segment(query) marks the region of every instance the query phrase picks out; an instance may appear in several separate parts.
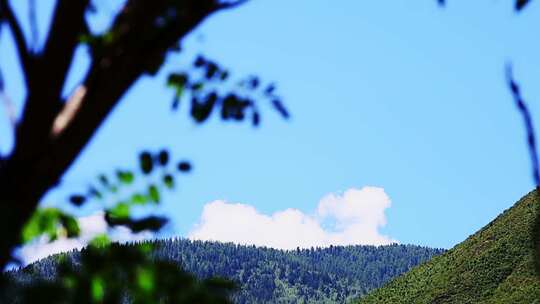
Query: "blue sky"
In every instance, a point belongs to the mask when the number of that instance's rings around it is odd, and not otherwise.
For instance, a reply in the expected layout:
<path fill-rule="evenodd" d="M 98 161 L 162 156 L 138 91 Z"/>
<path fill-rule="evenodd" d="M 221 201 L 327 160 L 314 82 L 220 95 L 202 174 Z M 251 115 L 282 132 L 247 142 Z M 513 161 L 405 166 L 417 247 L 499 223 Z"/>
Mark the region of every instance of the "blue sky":
<path fill-rule="evenodd" d="M 44 201 L 50 203 L 64 202 L 68 192 L 83 189 L 102 169 L 135 166 L 137 150 L 168 146 L 176 157 L 191 159 L 195 169 L 191 175 L 182 178 L 178 190 L 167 195 L 162 207 L 174 222 L 167 234 L 186 235 L 198 220 L 205 204 L 217 200 L 249 204 L 265 215 L 292 207 L 311 215 L 324 195 L 367 186 L 382 187 L 393 203 L 386 211 L 387 224 L 381 232 L 401 242 L 448 248 L 463 240 L 533 188 L 521 117 L 515 109 L 504 81 L 504 66 L 510 60 L 535 118 L 540 121 L 540 88 L 537 84 L 540 74 L 540 46 L 534 30 L 540 19 L 540 6 L 535 1 L 520 15 L 513 13 L 511 1 L 450 1 L 445 9 L 439 8 L 434 0 L 363 1 L 295 0 L 254 0 L 241 7 L 212 16 L 183 41 L 185 51 L 179 56 L 170 56 L 161 73 L 156 78 L 144 77 L 130 90 L 65 176 L 61 187 L 50 192 Z M 185 66 L 198 53 L 202 53 L 228 67 L 236 75 L 256 74 L 269 81 L 275 81 L 292 115 L 292 120 L 284 121 L 269 107 L 264 108 L 262 124 L 257 130 L 246 124 L 225 123 L 215 119 L 199 127 L 184 113 L 170 113 L 171 91 L 164 86 L 167 73 Z M 8 92 L 20 109 L 23 93 L 9 37 L 1 33 L 0 65 L 6 79 Z M 74 85 L 87 63 L 85 50 L 80 49 L 69 84 Z M 0 123 L 0 148 L 5 152 L 11 144 L 6 121 Z M 115 5 L 105 1 L 96 1 L 104 8 L 103 15 L 114 13 Z M 45 5 L 39 16 L 41 22 L 48 16 Z M 25 8 L 17 7 L 23 17 Z"/>

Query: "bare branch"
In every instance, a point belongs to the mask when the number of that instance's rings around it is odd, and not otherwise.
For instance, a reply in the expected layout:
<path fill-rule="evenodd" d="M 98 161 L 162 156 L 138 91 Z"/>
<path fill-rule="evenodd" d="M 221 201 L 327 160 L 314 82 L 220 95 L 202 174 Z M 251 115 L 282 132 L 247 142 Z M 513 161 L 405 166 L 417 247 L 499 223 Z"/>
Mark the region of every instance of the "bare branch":
<path fill-rule="evenodd" d="M 62 104 L 61 95 L 68 71 L 73 59 L 74 53 L 79 41 L 79 37 L 85 27 L 84 14 L 90 0 L 58 0 L 55 7 L 52 21 L 48 36 L 42 53 L 34 59 L 32 71 L 28 82 L 29 86 L 22 116 L 16 135 L 16 152 L 23 150 L 30 151 L 39 149 L 37 147 L 45 146 L 50 139 L 50 129 Z"/>
<path fill-rule="evenodd" d="M 110 31 L 116 34 L 115 39 L 93 58 L 93 63 L 82 85 L 85 89 L 84 94 L 77 90 L 68 103 L 73 105 L 68 106 L 57 115 L 55 123 L 47 132 L 53 141 L 49 149 L 55 161 L 50 164 L 47 174 L 58 177 L 74 160 L 80 151 L 90 139 L 127 90 L 143 75 L 155 67 L 155 62 L 164 57 L 168 50 L 212 13 L 218 10 L 214 0 L 192 0 L 184 2 L 183 10 L 190 13 L 178 15 L 163 27 L 155 26 L 155 19 L 167 13 L 168 9 L 167 1 L 157 0 L 150 2 L 143 0 L 130 0 L 116 18 Z"/>
<path fill-rule="evenodd" d="M 30 69 L 31 61 L 31 55 L 29 51 L 25 37 L 18 20 L 13 11 L 7 0 L 0 0 L 0 11 L 3 15 L 9 26 L 13 34 L 19 57 L 22 65 L 25 78 L 28 87 L 28 81 Z"/>
<path fill-rule="evenodd" d="M 77 87 L 75 91 L 68 100 L 65 104 L 61 112 L 57 115 L 52 126 L 51 135 L 56 138 L 72 120 L 75 116 L 79 110 L 86 94 L 86 86 L 82 85 Z"/>
<path fill-rule="evenodd" d="M 530 4 L 528 3 L 532 1 L 530 0 L 516 0 L 515 3 L 515 10 L 519 12 L 520 11 L 524 9 L 527 4 Z"/>
<path fill-rule="evenodd" d="M 49 85 L 49 90 L 60 92 L 67 76 L 67 72 L 72 60 L 75 49 L 79 42 L 79 38 L 85 28 L 85 24 L 84 14 L 90 0 L 58 0 L 54 12 L 52 24 L 45 45 L 41 59 L 47 66 L 47 75 L 43 75 L 52 81 Z"/>
<path fill-rule="evenodd" d="M 540 187 L 540 170 L 538 158 L 536 142 L 534 129 L 530 112 L 523 98 L 522 97 L 519 85 L 514 80 L 512 71 L 512 67 L 509 63 L 506 68 L 506 72 L 507 82 L 509 86 L 511 92 L 516 105 L 520 112 L 523 118 L 526 130 L 528 143 L 529 152 L 532 164 L 533 170 L 533 176 L 536 187 Z"/>

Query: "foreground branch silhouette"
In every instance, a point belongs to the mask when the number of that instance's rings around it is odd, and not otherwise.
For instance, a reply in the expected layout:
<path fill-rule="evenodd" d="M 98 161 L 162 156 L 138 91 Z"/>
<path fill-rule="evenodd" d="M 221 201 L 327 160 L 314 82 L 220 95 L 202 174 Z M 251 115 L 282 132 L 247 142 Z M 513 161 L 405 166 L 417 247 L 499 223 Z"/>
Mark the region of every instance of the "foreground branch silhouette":
<path fill-rule="evenodd" d="M 0 23 L 13 33 L 25 79 L 26 92 L 23 113 L 16 126 L 14 147 L 10 155 L 3 155 L 0 164 L 0 228 L 4 232 L 0 242 L 0 267 L 4 267 L 10 259 L 12 249 L 18 244 L 22 227 L 30 217 L 44 194 L 60 182 L 61 177 L 128 89 L 144 74 L 156 74 L 168 53 L 176 48 L 177 43 L 205 19 L 216 12 L 234 7 L 246 1 L 191 0 L 185 1 L 157 0 L 153 1 L 129 0 L 115 17 L 110 28 L 103 34 L 90 33 L 85 16 L 90 9 L 90 0 L 58 0 L 55 5 L 51 25 L 43 48 L 38 50 L 29 49 L 19 23 L 8 0 L 0 0 Z M 68 71 L 73 62 L 74 51 L 82 43 L 88 43 L 91 50 L 91 66 L 72 96 L 62 96 Z M 84 41 L 83 37 L 90 37 L 89 41 Z"/>

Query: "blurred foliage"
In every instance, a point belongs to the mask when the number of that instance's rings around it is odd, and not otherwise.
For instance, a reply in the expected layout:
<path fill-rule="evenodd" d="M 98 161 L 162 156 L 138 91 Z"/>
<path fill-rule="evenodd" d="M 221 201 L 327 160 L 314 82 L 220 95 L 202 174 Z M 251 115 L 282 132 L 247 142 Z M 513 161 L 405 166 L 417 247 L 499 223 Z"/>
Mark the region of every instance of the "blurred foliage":
<path fill-rule="evenodd" d="M 54 257 L 56 265 L 54 271 L 54 275 L 49 275 L 47 279 L 41 278 L 24 283 L 16 293 L 11 295 L 13 303 L 132 303 L 229 303 L 230 294 L 234 289 L 234 284 L 227 280 L 220 279 L 215 277 L 201 280 L 182 270 L 178 264 L 168 261 L 152 259 L 150 255 L 152 244 L 145 244 L 129 246 L 114 244 L 100 244 L 87 247 L 77 255 L 78 259 L 73 259 L 69 254 L 61 254 Z M 33 267 L 29 267 L 22 272 L 28 271 Z"/>
<path fill-rule="evenodd" d="M 124 246 L 112 243 L 105 233 L 95 237 L 85 249 L 79 254 L 76 262 L 66 254 L 61 254 L 54 257 L 58 267 L 44 279 L 33 280 L 23 285 L 22 290 L 16 297 L 16 303 L 189 303 L 228 303 L 229 296 L 234 287 L 231 282 L 217 278 L 210 278 L 201 281 L 181 269 L 178 264 L 152 259 L 152 245 Z M 144 151 L 139 154 L 139 170 L 118 169 L 111 174 L 100 174 L 86 192 L 70 195 L 69 201 L 75 208 L 96 201 L 105 209 L 105 219 L 110 229 L 120 225 L 135 233 L 146 231 L 158 232 L 167 222 L 166 217 L 153 215 L 137 218 L 132 217 L 134 208 L 150 204 L 155 205 L 161 203 L 162 191 L 174 189 L 178 174 L 191 172 L 191 163 L 183 160 L 174 164 L 170 159 L 169 150 L 163 149 L 156 152 Z M 46 237 L 48 241 L 54 241 L 61 237 L 66 238 L 75 238 L 79 236 L 80 229 L 76 218 L 58 208 L 39 208 L 26 225 L 22 233 L 22 243 L 26 244 L 40 237 Z M 120 193 L 125 196 L 123 200 L 118 200 Z M 112 204 L 106 203 L 112 200 Z"/>
<path fill-rule="evenodd" d="M 174 94 L 171 106 L 172 111 L 178 110 L 182 100 L 188 102 L 190 107 L 189 114 L 196 123 L 202 123 L 208 120 L 216 108 L 222 120 L 229 121 L 242 121 L 249 118 L 253 126 L 258 126 L 261 120 L 261 116 L 258 105 L 261 100 L 266 100 L 285 120 L 291 116 L 276 91 L 276 85 L 272 83 L 264 84 L 258 76 L 253 75 L 233 80 L 230 71 L 224 68 L 216 62 L 202 55 L 198 55 L 189 68 L 169 74 L 166 85 L 174 90 Z M 80 37 L 80 42 L 88 45 L 93 57 L 99 57 L 107 48 L 122 38 L 114 30 L 98 34 L 88 32 Z M 161 56 L 151 65 L 156 65 L 151 70 L 151 74 L 155 73 L 163 63 L 163 57 Z M 180 46 L 176 46 L 170 51 L 181 52 Z M 164 27 L 160 24 L 168 17 L 156 24 L 157 27 Z M 150 170 L 150 166 L 145 169 Z M 148 166 L 152 165 L 147 162 Z"/>
<path fill-rule="evenodd" d="M 30 219 L 22 232 L 22 242 L 27 243 L 42 235 L 46 235 L 49 240 L 53 241 L 59 237 L 78 237 L 80 232 L 79 226 L 77 220 L 72 216 L 56 208 L 43 208 L 37 210 Z"/>
<path fill-rule="evenodd" d="M 188 99 L 190 103 L 190 116 L 198 123 L 205 122 L 211 115 L 215 108 L 219 108 L 220 116 L 222 120 L 242 121 L 249 117 L 253 126 L 258 126 L 261 118 L 257 104 L 257 100 L 266 100 L 284 118 L 289 118 L 290 114 L 282 103 L 281 99 L 275 92 L 275 85 L 271 83 L 264 85 L 258 76 L 249 76 L 235 82 L 231 80 L 230 72 L 222 67 L 217 63 L 199 54 L 193 63 L 193 67 L 186 72 L 171 73 L 168 78 L 167 85 L 176 91 L 172 103 L 172 109 L 177 111 L 182 99 Z"/>
<path fill-rule="evenodd" d="M 158 262 L 154 265 L 148 260 L 144 260 L 144 252 L 129 252 L 133 248 L 117 249 L 105 233 L 92 240 L 77 268 L 78 274 L 71 267 L 61 267 L 58 276 L 63 283 L 44 282 L 27 290 L 38 297 L 28 301 L 39 298 L 42 293 L 55 293 L 69 295 L 65 301 L 78 301 L 85 297 L 91 303 L 109 303 L 109 299 L 117 299 L 117 292 L 123 294 L 127 290 L 136 303 L 146 303 L 151 298 L 143 298 L 150 295 L 164 299 L 165 291 L 156 290 L 155 276 L 159 275 L 183 278 L 178 282 L 188 284 L 184 287 L 176 285 L 177 290 L 187 295 L 200 294 L 195 298 L 200 300 L 206 289 L 209 295 L 214 295 L 216 290 L 222 290 L 224 282 L 212 280 L 199 282 L 177 269 L 171 269 L 169 264 Z M 165 191 L 173 190 L 179 185 L 178 174 L 189 173 L 192 169 L 191 163 L 185 160 L 173 162 L 167 149 L 156 151 L 142 151 L 139 155 L 138 169 L 121 169 L 101 174 L 89 185 L 87 190 L 72 194 L 68 200 L 74 208 L 96 203 L 104 212 L 104 218 L 110 230 L 121 225 L 134 233 L 149 231 L 158 232 L 169 221 L 165 216 L 157 215 L 135 216 L 137 209 L 146 211 L 162 202 Z M 213 111 L 219 111 L 222 120 L 242 121 L 248 117 L 254 126 L 259 126 L 261 119 L 257 100 L 265 100 L 286 119 L 290 116 L 281 99 L 275 92 L 275 84 L 263 84 L 257 75 L 232 81 L 231 72 L 200 54 L 187 69 L 170 74 L 166 85 L 175 91 L 171 107 L 175 112 L 184 100 L 188 102 L 190 115 L 197 124 L 207 121 Z M 158 18 L 152 28 L 140 28 L 136 35 L 118 25 L 127 20 L 119 19 L 108 29 L 101 33 L 92 33 L 88 27 L 80 36 L 79 43 L 87 45 L 93 60 L 106 57 L 118 49 L 135 49 L 140 45 L 148 45 L 153 39 L 177 26 L 177 11 L 183 9 L 181 2 L 171 1 L 165 15 Z M 61 237 L 74 238 L 79 236 L 80 229 L 75 217 L 58 207 L 38 208 L 21 233 L 21 244 L 27 244 L 39 238 L 54 241 Z M 166 54 L 159 53 L 146 57 L 146 73 L 154 75 L 162 66 Z M 136 275 L 138 284 L 120 280 L 126 289 L 120 292 L 120 286 L 105 284 L 124 271 L 123 276 L 132 277 L 131 269 L 139 269 Z M 93 268 L 87 265 L 95 265 L 98 259 L 102 265 L 118 265 L 111 273 L 94 275 Z M 135 258 L 124 261 L 120 261 L 119 250 Z M 181 52 L 178 44 L 167 50 L 171 52 Z M 176 303 L 179 298 L 170 299 L 168 303 Z M 91 5 L 91 12 L 96 10 L 97 6 Z M 128 12 L 126 18 L 134 17 Z M 225 299 L 220 292 L 219 299 Z"/>
<path fill-rule="evenodd" d="M 397 276 L 443 252 L 443 250 L 409 245 L 369 246 L 334 246 L 327 248 L 300 249 L 287 251 L 250 246 L 178 239 L 148 241 L 138 244 L 124 245 L 124 247 L 134 247 L 150 252 L 153 259 L 171 262 L 194 274 L 199 279 L 204 281 L 214 277 L 222 277 L 234 281 L 238 287 L 238 291 L 231 295 L 231 300 L 237 304 L 252 303 L 346 303 L 378 287 Z M 74 265 L 78 264 L 80 252 L 73 252 L 69 254 L 53 256 L 33 264 L 23 270 L 11 273 L 12 280 L 17 281 L 44 278 L 54 281 L 53 274 L 57 273 L 59 261 L 71 260 Z M 156 271 L 143 270 L 138 282 L 144 290 L 156 284 L 147 279 Z"/>
<path fill-rule="evenodd" d="M 180 161 L 175 165 L 169 161 L 169 151 L 165 149 L 156 152 L 144 151 L 139 154 L 139 170 L 118 169 L 111 174 L 100 174 L 95 182 L 89 186 L 87 192 L 74 194 L 69 197 L 69 201 L 73 206 L 78 207 L 93 201 L 100 203 L 99 207 L 104 209 L 106 222 L 112 228 L 116 226 L 124 226 L 136 233 L 146 230 L 153 231 L 158 231 L 167 223 L 167 219 L 162 216 L 151 215 L 137 219 L 131 215 L 134 208 L 151 204 L 160 204 L 163 190 L 174 190 L 178 173 L 188 173 L 191 169 L 191 164 L 185 160 Z M 80 232 L 78 222 L 73 216 L 58 208 L 50 207 L 37 209 L 22 231 L 21 237 L 23 245 L 41 236 L 46 236 L 51 242 L 60 237 L 78 237 Z M 123 195 L 122 199 L 118 199 L 121 192 Z M 134 182 L 139 179 L 139 183 Z"/>
<path fill-rule="evenodd" d="M 162 149 L 156 152 L 144 151 L 139 154 L 139 170 L 118 169 L 112 174 L 101 174 L 95 183 L 90 186 L 86 193 L 70 195 L 69 200 L 75 207 L 92 200 L 99 201 L 105 201 L 108 195 L 114 194 L 115 201 L 111 204 L 104 204 L 105 216 L 108 225 L 112 227 L 119 226 L 125 226 L 133 232 L 138 232 L 146 230 L 158 231 L 168 222 L 165 217 L 153 215 L 141 218 L 132 218 L 132 209 L 141 206 L 161 203 L 164 190 L 174 190 L 178 173 L 188 173 L 191 169 L 191 163 L 184 161 L 178 162 L 176 166 L 170 160 L 170 154 L 168 150 Z M 122 199 L 118 199 L 119 193 L 123 193 Z"/>

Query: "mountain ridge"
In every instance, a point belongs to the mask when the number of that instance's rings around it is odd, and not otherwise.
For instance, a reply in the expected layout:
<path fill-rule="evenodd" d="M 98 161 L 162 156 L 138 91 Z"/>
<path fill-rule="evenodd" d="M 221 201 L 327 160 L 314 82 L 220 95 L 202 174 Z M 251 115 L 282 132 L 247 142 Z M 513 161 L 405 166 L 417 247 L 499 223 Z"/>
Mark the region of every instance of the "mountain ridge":
<path fill-rule="evenodd" d="M 538 194 L 536 190 L 527 194 L 514 205 L 506 210 L 485 226 L 462 242 L 446 252 L 394 279 L 381 288 L 373 291 L 359 300 L 359 304 L 412 303 L 536 303 L 540 303 L 540 279 L 535 270 L 535 257 L 536 237 L 535 231 L 540 208 Z"/>
<path fill-rule="evenodd" d="M 286 251 L 264 247 L 249 246 L 226 243 L 174 239 L 151 241 L 155 258 L 175 261 L 187 271 L 202 279 L 214 276 L 229 278 L 237 283 L 239 290 L 233 296 L 234 303 L 341 303 L 350 302 L 373 289 L 380 286 L 390 279 L 443 252 L 443 250 L 411 245 L 361 246 L 333 246 L 326 248 L 315 248 Z M 22 275 L 17 279 L 28 282 L 34 277 L 53 279 L 56 260 L 53 256 L 30 265 L 23 272 L 31 275 Z M 73 252 L 69 254 L 76 262 L 79 252 Z"/>

